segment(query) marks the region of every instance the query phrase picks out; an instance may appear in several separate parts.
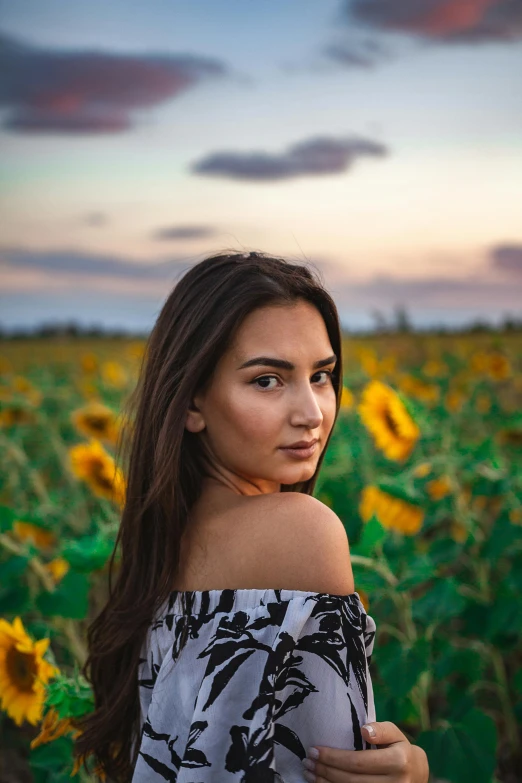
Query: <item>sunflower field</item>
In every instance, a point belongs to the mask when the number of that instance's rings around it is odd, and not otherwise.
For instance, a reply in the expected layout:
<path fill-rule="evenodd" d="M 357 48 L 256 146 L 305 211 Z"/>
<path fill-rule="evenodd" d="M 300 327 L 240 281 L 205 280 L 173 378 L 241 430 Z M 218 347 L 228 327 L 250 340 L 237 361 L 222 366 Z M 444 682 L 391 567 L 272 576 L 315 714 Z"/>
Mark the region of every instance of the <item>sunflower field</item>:
<path fill-rule="evenodd" d="M 456 783 L 514 783 L 522 778 L 522 334 L 515 333 L 462 335 L 403 334 L 345 338 L 343 392 L 340 412 L 314 493 L 340 516 L 349 537 L 355 587 L 378 627 L 371 668 L 378 720 L 391 720 L 427 752 L 433 781 Z M 68 340 L 9 340 L 0 345 L 0 783 L 58 783 L 104 779 L 102 774 L 87 777 L 83 768 L 73 763 L 74 718 L 93 710 L 92 692 L 79 671 L 86 658 L 86 628 L 105 603 L 108 561 L 112 552 L 125 495 L 125 480 L 114 460 L 123 402 L 134 387 L 144 346 L 142 341 L 76 338 Z"/>

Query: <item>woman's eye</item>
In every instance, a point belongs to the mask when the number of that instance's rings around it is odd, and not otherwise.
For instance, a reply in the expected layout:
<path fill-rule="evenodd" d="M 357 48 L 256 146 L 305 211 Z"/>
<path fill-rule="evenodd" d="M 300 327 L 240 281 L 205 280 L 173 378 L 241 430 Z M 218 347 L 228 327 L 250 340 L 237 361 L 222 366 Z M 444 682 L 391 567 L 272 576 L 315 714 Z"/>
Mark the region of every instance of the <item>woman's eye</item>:
<path fill-rule="evenodd" d="M 272 379 L 278 380 L 278 377 L 274 375 L 266 375 L 258 378 L 250 382 L 253 384 L 258 384 L 265 381 L 269 381 Z M 326 385 L 328 378 L 333 378 L 333 371 L 323 370 L 314 375 L 313 377 L 326 374 L 327 378 L 326 382 L 321 383 L 320 385 Z M 266 389 L 271 387 L 265 386 L 261 386 L 260 388 Z"/>

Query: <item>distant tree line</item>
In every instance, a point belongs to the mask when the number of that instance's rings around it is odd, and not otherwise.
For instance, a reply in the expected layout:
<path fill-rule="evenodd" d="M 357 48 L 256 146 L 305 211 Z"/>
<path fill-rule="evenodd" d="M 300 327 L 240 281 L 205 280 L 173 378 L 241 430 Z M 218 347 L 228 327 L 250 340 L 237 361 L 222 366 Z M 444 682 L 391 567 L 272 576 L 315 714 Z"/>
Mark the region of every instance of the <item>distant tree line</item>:
<path fill-rule="evenodd" d="M 146 339 L 149 333 L 129 330 L 121 328 L 109 328 L 102 325 L 86 326 L 72 321 L 64 323 L 46 323 L 34 328 L 28 327 L 24 328 L 20 327 L 9 330 L 0 325 L 0 339 L 4 340 L 65 338 L 74 339 L 97 338 L 126 339 Z"/>
<path fill-rule="evenodd" d="M 372 312 L 375 327 L 367 329 L 344 328 L 345 334 L 356 334 L 362 336 L 370 336 L 374 334 L 394 334 L 403 333 L 430 334 L 434 335 L 518 332 L 522 331 L 522 317 L 518 318 L 507 313 L 499 323 L 494 324 L 481 317 L 461 326 L 440 324 L 423 327 L 413 325 L 405 307 L 399 305 L 395 308 L 393 316 L 389 319 L 378 309 Z M 145 339 L 149 336 L 147 331 L 137 331 L 121 328 L 109 328 L 99 324 L 87 326 L 71 321 L 67 322 L 48 322 L 34 328 L 23 328 L 7 329 L 0 323 L 0 340 L 43 339 L 66 339 L 106 338 L 127 340 L 128 339 Z"/>

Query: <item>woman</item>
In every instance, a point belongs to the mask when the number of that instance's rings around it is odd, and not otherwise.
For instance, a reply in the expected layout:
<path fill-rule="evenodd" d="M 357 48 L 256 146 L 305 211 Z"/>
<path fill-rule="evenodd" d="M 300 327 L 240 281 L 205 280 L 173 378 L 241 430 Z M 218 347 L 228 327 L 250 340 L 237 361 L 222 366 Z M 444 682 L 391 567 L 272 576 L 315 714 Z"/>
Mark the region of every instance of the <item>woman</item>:
<path fill-rule="evenodd" d="M 75 753 L 95 756 L 99 769 L 117 781 L 282 781 L 365 781 L 425 783 L 428 775 L 425 753 L 411 745 L 393 723 L 373 724 L 378 733 L 372 738 L 362 726 L 375 718 L 369 669 L 375 626 L 354 590 L 347 537 L 338 516 L 311 496 L 338 412 L 342 389 L 341 334 L 336 305 L 309 268 L 260 254 L 222 254 L 205 259 L 182 276 L 165 303 L 149 339 L 122 443 L 126 448 L 127 495 L 111 565 L 119 542 L 122 551 L 117 580 L 105 607 L 89 628 L 89 656 L 84 669 L 95 694 L 95 711 L 81 722 Z M 319 745 L 319 759 L 313 761 L 313 746 Z M 316 441 L 304 450 L 295 443 Z"/>

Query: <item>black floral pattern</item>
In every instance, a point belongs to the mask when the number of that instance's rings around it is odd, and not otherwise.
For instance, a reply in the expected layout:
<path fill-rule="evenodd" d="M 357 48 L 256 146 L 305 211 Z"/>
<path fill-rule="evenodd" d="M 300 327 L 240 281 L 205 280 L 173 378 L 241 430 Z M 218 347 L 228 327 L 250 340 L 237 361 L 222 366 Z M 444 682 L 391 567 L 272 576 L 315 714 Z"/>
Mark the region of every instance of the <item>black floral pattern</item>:
<path fill-rule="evenodd" d="M 139 754 L 131 783 L 199 783 L 236 781 L 240 783 L 304 783 L 302 760 L 312 744 L 358 750 L 368 747 L 361 734 L 361 725 L 376 718 L 369 669 L 376 631 L 375 622 L 365 611 L 357 593 L 342 595 L 283 589 L 228 589 L 185 592 L 190 614 L 182 616 L 181 593 L 174 591 L 149 629 L 140 661 L 138 679 L 141 714 Z M 180 639 L 186 627 L 189 636 L 180 654 Z"/>

